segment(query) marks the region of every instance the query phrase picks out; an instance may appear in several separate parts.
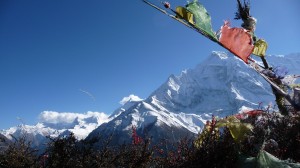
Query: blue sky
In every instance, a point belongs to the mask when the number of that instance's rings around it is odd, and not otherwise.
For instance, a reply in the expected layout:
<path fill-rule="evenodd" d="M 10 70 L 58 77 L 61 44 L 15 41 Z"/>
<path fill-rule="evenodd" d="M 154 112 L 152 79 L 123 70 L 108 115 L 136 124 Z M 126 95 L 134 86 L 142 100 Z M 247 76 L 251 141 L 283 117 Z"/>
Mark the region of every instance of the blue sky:
<path fill-rule="evenodd" d="M 48 110 L 60 112 L 73 112 L 84 113 L 88 111 L 104 112 L 108 114 L 120 106 L 119 102 L 123 97 L 133 94 L 145 99 L 165 81 L 170 74 L 179 74 L 181 70 L 194 67 L 209 55 L 214 50 L 226 51 L 216 44 L 151 8 L 139 0 L 118 1 L 80 0 L 1 0 L 0 5 L 0 75 L 1 79 L 0 96 L 0 129 L 5 129 L 19 123 L 18 116 L 27 124 L 35 124 L 38 120 L 38 115 L 42 112 Z M 258 19 L 256 35 L 266 40 L 269 44 L 268 54 L 286 54 L 300 52 L 299 10 L 300 0 L 251 0 L 251 14 Z M 236 5 L 236 0 L 201 0 L 211 16 L 214 30 L 218 30 L 225 20 L 232 20 L 232 26 L 240 26 L 240 21 L 233 21 Z M 186 0 L 170 0 L 172 7 L 185 5 Z M 158 4 L 158 0 L 152 0 Z"/>

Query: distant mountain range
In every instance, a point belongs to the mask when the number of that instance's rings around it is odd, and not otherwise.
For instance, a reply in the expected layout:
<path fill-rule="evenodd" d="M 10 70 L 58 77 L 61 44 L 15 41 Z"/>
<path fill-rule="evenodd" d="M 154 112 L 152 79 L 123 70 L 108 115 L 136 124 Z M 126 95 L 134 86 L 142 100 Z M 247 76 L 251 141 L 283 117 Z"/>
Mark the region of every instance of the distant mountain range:
<path fill-rule="evenodd" d="M 48 136 L 54 138 L 59 136 L 63 136 L 68 135 L 72 132 L 79 139 L 83 139 L 93 130 L 103 123 L 107 121 L 108 117 L 106 114 L 97 112 L 88 112 L 84 114 L 74 113 L 61 113 L 50 111 L 45 111 L 40 114 L 39 119 L 40 117 L 40 122 L 35 125 L 29 125 L 21 124 L 17 126 L 9 128 L 10 129 L 0 131 L 0 138 L 2 134 L 4 136 L 8 139 L 7 140 L 11 141 L 15 138 L 24 137 L 31 141 L 33 147 L 44 148 L 49 139 L 47 139 Z"/>
<path fill-rule="evenodd" d="M 264 107 L 271 103 L 275 105 L 275 98 L 268 83 L 264 81 L 262 77 L 233 55 L 223 52 L 213 52 L 208 58 L 193 69 L 183 70 L 179 76 L 172 75 L 156 90 L 145 100 L 134 98 L 124 101 L 122 106 L 116 110 L 107 118 L 101 120 L 94 115 L 85 118 L 81 117 L 74 118 L 73 122 L 65 123 L 39 123 L 34 126 L 24 125 L 1 131 L 0 133 L 4 135 L 9 139 L 9 133 L 17 137 L 18 136 L 25 133 L 38 146 L 44 143 L 46 135 L 57 137 L 73 131 L 77 137 L 81 139 L 85 138 L 89 139 L 101 136 L 102 137 L 113 135 L 112 144 L 119 144 L 131 142 L 131 136 L 132 128 L 135 127 L 139 135 L 146 137 L 151 137 L 153 141 L 158 141 L 161 139 L 167 139 L 171 141 L 175 141 L 186 136 L 193 136 L 200 132 L 206 121 L 210 119 L 212 115 L 222 117 L 234 114 L 244 110 L 258 108 L 261 103 Z M 286 66 L 289 70 L 289 74 L 300 74 L 300 54 L 291 54 L 284 56 L 268 56 L 267 59 L 270 65 L 276 68 L 276 66 Z"/>

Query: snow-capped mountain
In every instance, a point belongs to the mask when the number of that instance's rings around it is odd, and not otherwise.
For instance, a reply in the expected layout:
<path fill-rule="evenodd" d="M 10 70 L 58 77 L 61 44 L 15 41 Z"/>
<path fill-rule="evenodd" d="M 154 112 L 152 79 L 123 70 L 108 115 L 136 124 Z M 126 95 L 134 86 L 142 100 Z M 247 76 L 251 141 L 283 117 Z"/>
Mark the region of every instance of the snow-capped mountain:
<path fill-rule="evenodd" d="M 39 122 L 35 125 L 28 125 L 22 124 L 15 127 L 12 127 L 6 130 L 0 131 L 0 133 L 10 140 L 13 140 L 13 137 L 17 138 L 24 136 L 27 140 L 31 142 L 33 147 L 38 147 L 42 149 L 48 141 L 47 136 L 54 138 L 55 137 L 67 135 L 72 132 L 78 139 L 84 139 L 89 133 L 100 125 L 104 122 L 107 122 L 108 117 L 106 114 L 97 112 L 88 112 L 84 114 L 74 113 L 61 113 L 50 111 L 45 111 L 40 114 L 39 118 Z"/>
<path fill-rule="evenodd" d="M 88 139 L 100 136 L 103 137 L 113 134 L 113 144 L 121 144 L 125 142 L 130 142 L 132 127 L 135 127 L 140 135 L 151 136 L 154 141 L 162 139 L 176 140 L 188 135 L 195 135 L 200 131 L 206 120 L 210 119 L 213 114 L 222 117 L 233 114 L 246 109 L 256 109 L 261 103 L 266 106 L 271 103 L 274 105 L 275 99 L 270 86 L 261 76 L 243 62 L 231 54 L 220 52 L 213 52 L 208 58 L 194 69 L 184 70 L 179 76 L 171 75 L 165 83 L 163 84 L 146 99 L 128 104 L 118 110 L 110 117 L 110 121 L 101 125 L 90 134 L 87 138 Z M 290 69 L 290 73 L 295 73 L 300 72 L 300 56 L 296 54 L 284 57 L 278 56 L 268 56 L 269 64 L 275 66 L 285 66 Z"/>

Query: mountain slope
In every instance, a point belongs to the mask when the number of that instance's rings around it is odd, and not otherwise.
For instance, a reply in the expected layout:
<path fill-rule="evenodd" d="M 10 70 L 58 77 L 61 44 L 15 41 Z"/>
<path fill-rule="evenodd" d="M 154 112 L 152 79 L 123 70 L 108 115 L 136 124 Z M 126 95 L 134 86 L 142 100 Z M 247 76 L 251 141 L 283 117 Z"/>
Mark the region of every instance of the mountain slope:
<path fill-rule="evenodd" d="M 11 140 L 10 140 L 5 136 L 1 134 L 0 135 L 0 154 L 3 150 L 7 149 L 8 146 L 11 142 Z"/>
<path fill-rule="evenodd" d="M 247 66 L 246 64 L 230 54 L 219 52 L 213 52 L 213 54 L 195 68 L 183 71 L 179 76 L 171 75 L 165 83 L 163 84 L 145 100 L 132 103 L 121 112 L 116 115 L 111 116 L 111 120 L 107 123 L 102 124 L 86 138 L 89 139 L 100 136 L 108 136 L 113 134 L 113 144 L 120 144 L 124 142 L 130 142 L 132 127 L 136 127 L 139 134 L 153 137 L 154 141 L 162 139 L 176 140 L 184 136 L 189 135 L 193 136 L 199 132 L 206 121 L 211 118 L 212 114 L 222 117 L 236 113 L 243 109 L 252 108 L 258 108 L 260 103 L 266 106 L 274 102 L 275 98 L 268 83 L 252 69 Z M 283 65 L 286 58 L 281 59 L 281 57 L 270 56 L 273 64 L 278 65 L 278 59 Z M 292 67 L 292 72 L 299 72 L 299 68 L 296 65 Z M 299 58 L 293 57 L 299 61 Z"/>

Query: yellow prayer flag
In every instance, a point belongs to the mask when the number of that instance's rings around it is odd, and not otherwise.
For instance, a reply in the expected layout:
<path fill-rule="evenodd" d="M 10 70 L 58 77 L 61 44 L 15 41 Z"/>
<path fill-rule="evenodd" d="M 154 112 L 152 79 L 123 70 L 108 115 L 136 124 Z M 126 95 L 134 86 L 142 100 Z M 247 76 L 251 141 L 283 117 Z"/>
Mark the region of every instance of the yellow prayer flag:
<path fill-rule="evenodd" d="M 268 46 L 267 42 L 262 39 L 259 39 L 258 41 L 254 43 L 254 47 L 253 54 L 258 56 L 263 57 L 266 55 L 266 51 Z"/>

